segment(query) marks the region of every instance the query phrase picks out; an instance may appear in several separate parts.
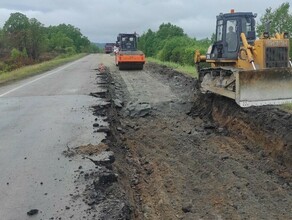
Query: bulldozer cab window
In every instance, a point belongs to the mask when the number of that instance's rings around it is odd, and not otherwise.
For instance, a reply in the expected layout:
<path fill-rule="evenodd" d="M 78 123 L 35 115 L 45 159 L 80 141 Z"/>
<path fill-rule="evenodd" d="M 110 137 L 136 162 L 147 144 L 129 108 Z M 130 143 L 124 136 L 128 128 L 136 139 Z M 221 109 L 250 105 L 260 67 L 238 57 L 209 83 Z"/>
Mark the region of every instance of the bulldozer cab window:
<path fill-rule="evenodd" d="M 226 27 L 226 38 L 227 48 L 228 52 L 233 52 L 237 50 L 238 44 L 237 24 L 237 21 L 235 20 L 227 20 Z"/>
<path fill-rule="evenodd" d="M 249 19 L 243 18 L 242 21 L 242 32 L 247 36 L 248 36 L 248 32 L 252 31 L 251 26 L 251 19 Z"/>
<path fill-rule="evenodd" d="M 216 41 L 219 42 L 217 41 L 222 41 L 223 39 L 223 20 L 219 20 L 217 24 L 217 30 Z"/>
<path fill-rule="evenodd" d="M 241 24 L 242 29 L 241 32 L 244 33 L 247 39 L 247 40 L 251 40 L 251 41 L 255 40 L 256 36 L 255 36 L 254 19 L 254 18 L 249 17 L 245 17 L 241 19 L 242 26 Z"/>

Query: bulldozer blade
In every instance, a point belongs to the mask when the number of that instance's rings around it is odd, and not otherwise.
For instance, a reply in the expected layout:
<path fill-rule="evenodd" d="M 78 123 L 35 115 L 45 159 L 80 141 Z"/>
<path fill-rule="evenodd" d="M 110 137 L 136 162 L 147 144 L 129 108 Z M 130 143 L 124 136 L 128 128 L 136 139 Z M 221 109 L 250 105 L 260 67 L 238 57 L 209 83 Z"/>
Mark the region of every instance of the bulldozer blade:
<path fill-rule="evenodd" d="M 270 69 L 255 70 L 243 71 L 239 71 L 236 75 L 236 102 L 242 107 L 256 106 L 269 105 L 278 105 L 288 103 L 292 103 L 292 68 L 272 68 Z"/>

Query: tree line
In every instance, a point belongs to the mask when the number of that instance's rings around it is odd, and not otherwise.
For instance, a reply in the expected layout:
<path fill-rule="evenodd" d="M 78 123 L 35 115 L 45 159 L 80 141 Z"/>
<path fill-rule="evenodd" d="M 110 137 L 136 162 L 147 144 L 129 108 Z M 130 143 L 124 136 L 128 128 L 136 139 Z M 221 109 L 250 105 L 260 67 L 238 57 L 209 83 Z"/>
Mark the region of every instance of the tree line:
<path fill-rule="evenodd" d="M 158 32 L 155 32 L 150 29 L 147 32 L 140 36 L 138 46 L 148 57 L 154 57 L 160 60 L 165 61 L 175 62 L 184 65 L 193 65 L 193 54 L 196 49 L 206 52 L 207 49 L 211 43 L 211 40 L 207 38 L 202 40 L 198 40 L 195 38 L 191 38 L 184 33 L 183 29 L 177 26 L 170 23 L 164 23 L 159 26 Z"/>
<path fill-rule="evenodd" d="M 84 52 L 97 52 L 98 48 L 90 42 L 88 38 L 81 33 L 80 29 L 69 24 L 62 24 L 55 26 L 46 27 L 34 17 L 30 19 L 25 15 L 16 11 L 16 13 L 12 13 L 4 25 L 2 29 L 0 27 L 0 71 L 8 71 L 21 66 L 35 63 L 50 59 L 62 54 L 72 55 L 72 54 Z"/>
<path fill-rule="evenodd" d="M 35 18 L 29 18 L 23 14 L 18 12 L 12 13 L 1 29 L 0 27 L 0 71 L 8 71 L 23 65 L 27 65 L 47 60 L 62 54 L 67 54 L 71 55 L 76 53 L 85 52 L 102 52 L 96 45 L 91 43 L 88 38 L 81 33 L 80 29 L 69 24 L 62 24 L 55 26 L 46 27 Z M 214 32 L 210 38 L 198 40 L 194 37 L 192 38 L 187 35 L 182 28 L 170 23 L 162 23 L 156 32 L 150 29 L 141 35 L 139 39 L 138 48 L 144 52 L 147 57 L 154 57 L 164 61 L 176 62 L 182 65 L 193 65 L 193 57 L 194 51 L 199 49 L 202 53 L 206 53 L 207 49 L 212 44 L 214 37 Z M 292 34 L 292 16 L 289 11 L 290 3 L 284 3 L 274 10 L 271 8 L 267 8 L 264 15 L 260 19 L 260 21 L 257 26 L 257 33 L 259 37 L 265 29 L 265 25 L 269 20 L 271 34 L 278 32 L 287 32 Z M 290 57 L 292 57 L 292 41 L 290 37 Z"/>
<path fill-rule="evenodd" d="M 212 43 L 215 37 L 214 33 L 208 38 L 200 40 L 188 36 L 184 33 L 183 29 L 177 26 L 170 23 L 162 24 L 159 27 L 158 31 L 155 32 L 150 29 L 146 32 L 141 35 L 139 39 L 138 48 L 144 52 L 146 56 L 156 58 L 162 61 L 168 61 L 178 63 L 182 65 L 194 65 L 193 56 L 195 50 L 200 50 L 201 53 L 205 54 L 208 48 Z M 260 19 L 259 23 L 257 25 L 257 34 L 259 38 L 264 31 L 266 23 L 270 20 L 270 33 L 272 34 L 286 32 L 290 33 L 292 36 L 292 16 L 289 12 L 289 3 L 282 3 L 277 9 L 267 8 L 264 15 Z M 292 41 L 290 37 L 290 57 L 292 57 Z M 215 31 L 215 25 L 214 28 Z"/>

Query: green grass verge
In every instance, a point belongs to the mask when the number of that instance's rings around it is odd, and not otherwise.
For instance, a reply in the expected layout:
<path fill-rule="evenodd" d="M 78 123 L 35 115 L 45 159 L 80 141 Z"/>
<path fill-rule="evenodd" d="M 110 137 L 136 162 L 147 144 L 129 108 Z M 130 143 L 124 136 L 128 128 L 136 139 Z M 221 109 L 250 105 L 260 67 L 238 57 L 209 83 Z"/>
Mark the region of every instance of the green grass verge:
<path fill-rule="evenodd" d="M 66 57 L 58 57 L 52 60 L 43 62 L 38 64 L 27 66 L 14 70 L 10 72 L 4 72 L 0 73 L 0 84 L 5 84 L 14 81 L 26 78 L 30 76 L 36 75 L 55 68 L 69 62 L 79 59 L 88 54 L 83 53 L 81 54 L 77 54 L 72 56 Z"/>
<path fill-rule="evenodd" d="M 167 62 L 161 61 L 157 59 L 151 57 L 147 57 L 147 62 L 151 62 L 166 66 L 175 69 L 177 71 L 182 72 L 186 74 L 190 75 L 194 77 L 198 77 L 197 70 L 196 72 L 195 66 L 183 66 L 179 64 L 171 62 Z"/>
<path fill-rule="evenodd" d="M 288 104 L 284 104 L 280 107 L 285 111 L 286 111 L 290 113 L 292 113 L 292 104 L 290 103 Z"/>

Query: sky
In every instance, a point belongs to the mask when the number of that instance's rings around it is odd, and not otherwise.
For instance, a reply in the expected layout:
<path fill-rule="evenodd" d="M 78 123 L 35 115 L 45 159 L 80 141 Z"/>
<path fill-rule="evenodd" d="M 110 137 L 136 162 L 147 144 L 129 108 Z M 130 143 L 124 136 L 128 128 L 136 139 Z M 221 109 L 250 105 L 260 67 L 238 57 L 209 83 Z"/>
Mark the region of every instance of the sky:
<path fill-rule="evenodd" d="M 266 9 L 270 7 L 275 10 L 283 3 L 291 1 L 289 0 L 199 0 L 104 0 L 0 0 L 0 27 L 2 28 L 9 17 L 11 13 L 19 12 L 26 15 L 29 18 L 35 18 L 46 26 L 62 24 L 70 24 L 80 29 L 82 34 L 87 37 L 92 42 L 104 43 L 109 42 L 115 42 L 118 33 L 137 33 L 141 35 L 149 29 L 156 32 L 162 23 L 170 23 L 181 27 L 188 36 L 198 38 L 196 39 L 210 38 L 215 29 L 216 16 L 220 13 L 227 13 L 232 9 L 238 12 L 252 12 L 258 14 L 257 21 L 264 14 Z M 290 12 L 292 7 L 290 3 Z"/>

